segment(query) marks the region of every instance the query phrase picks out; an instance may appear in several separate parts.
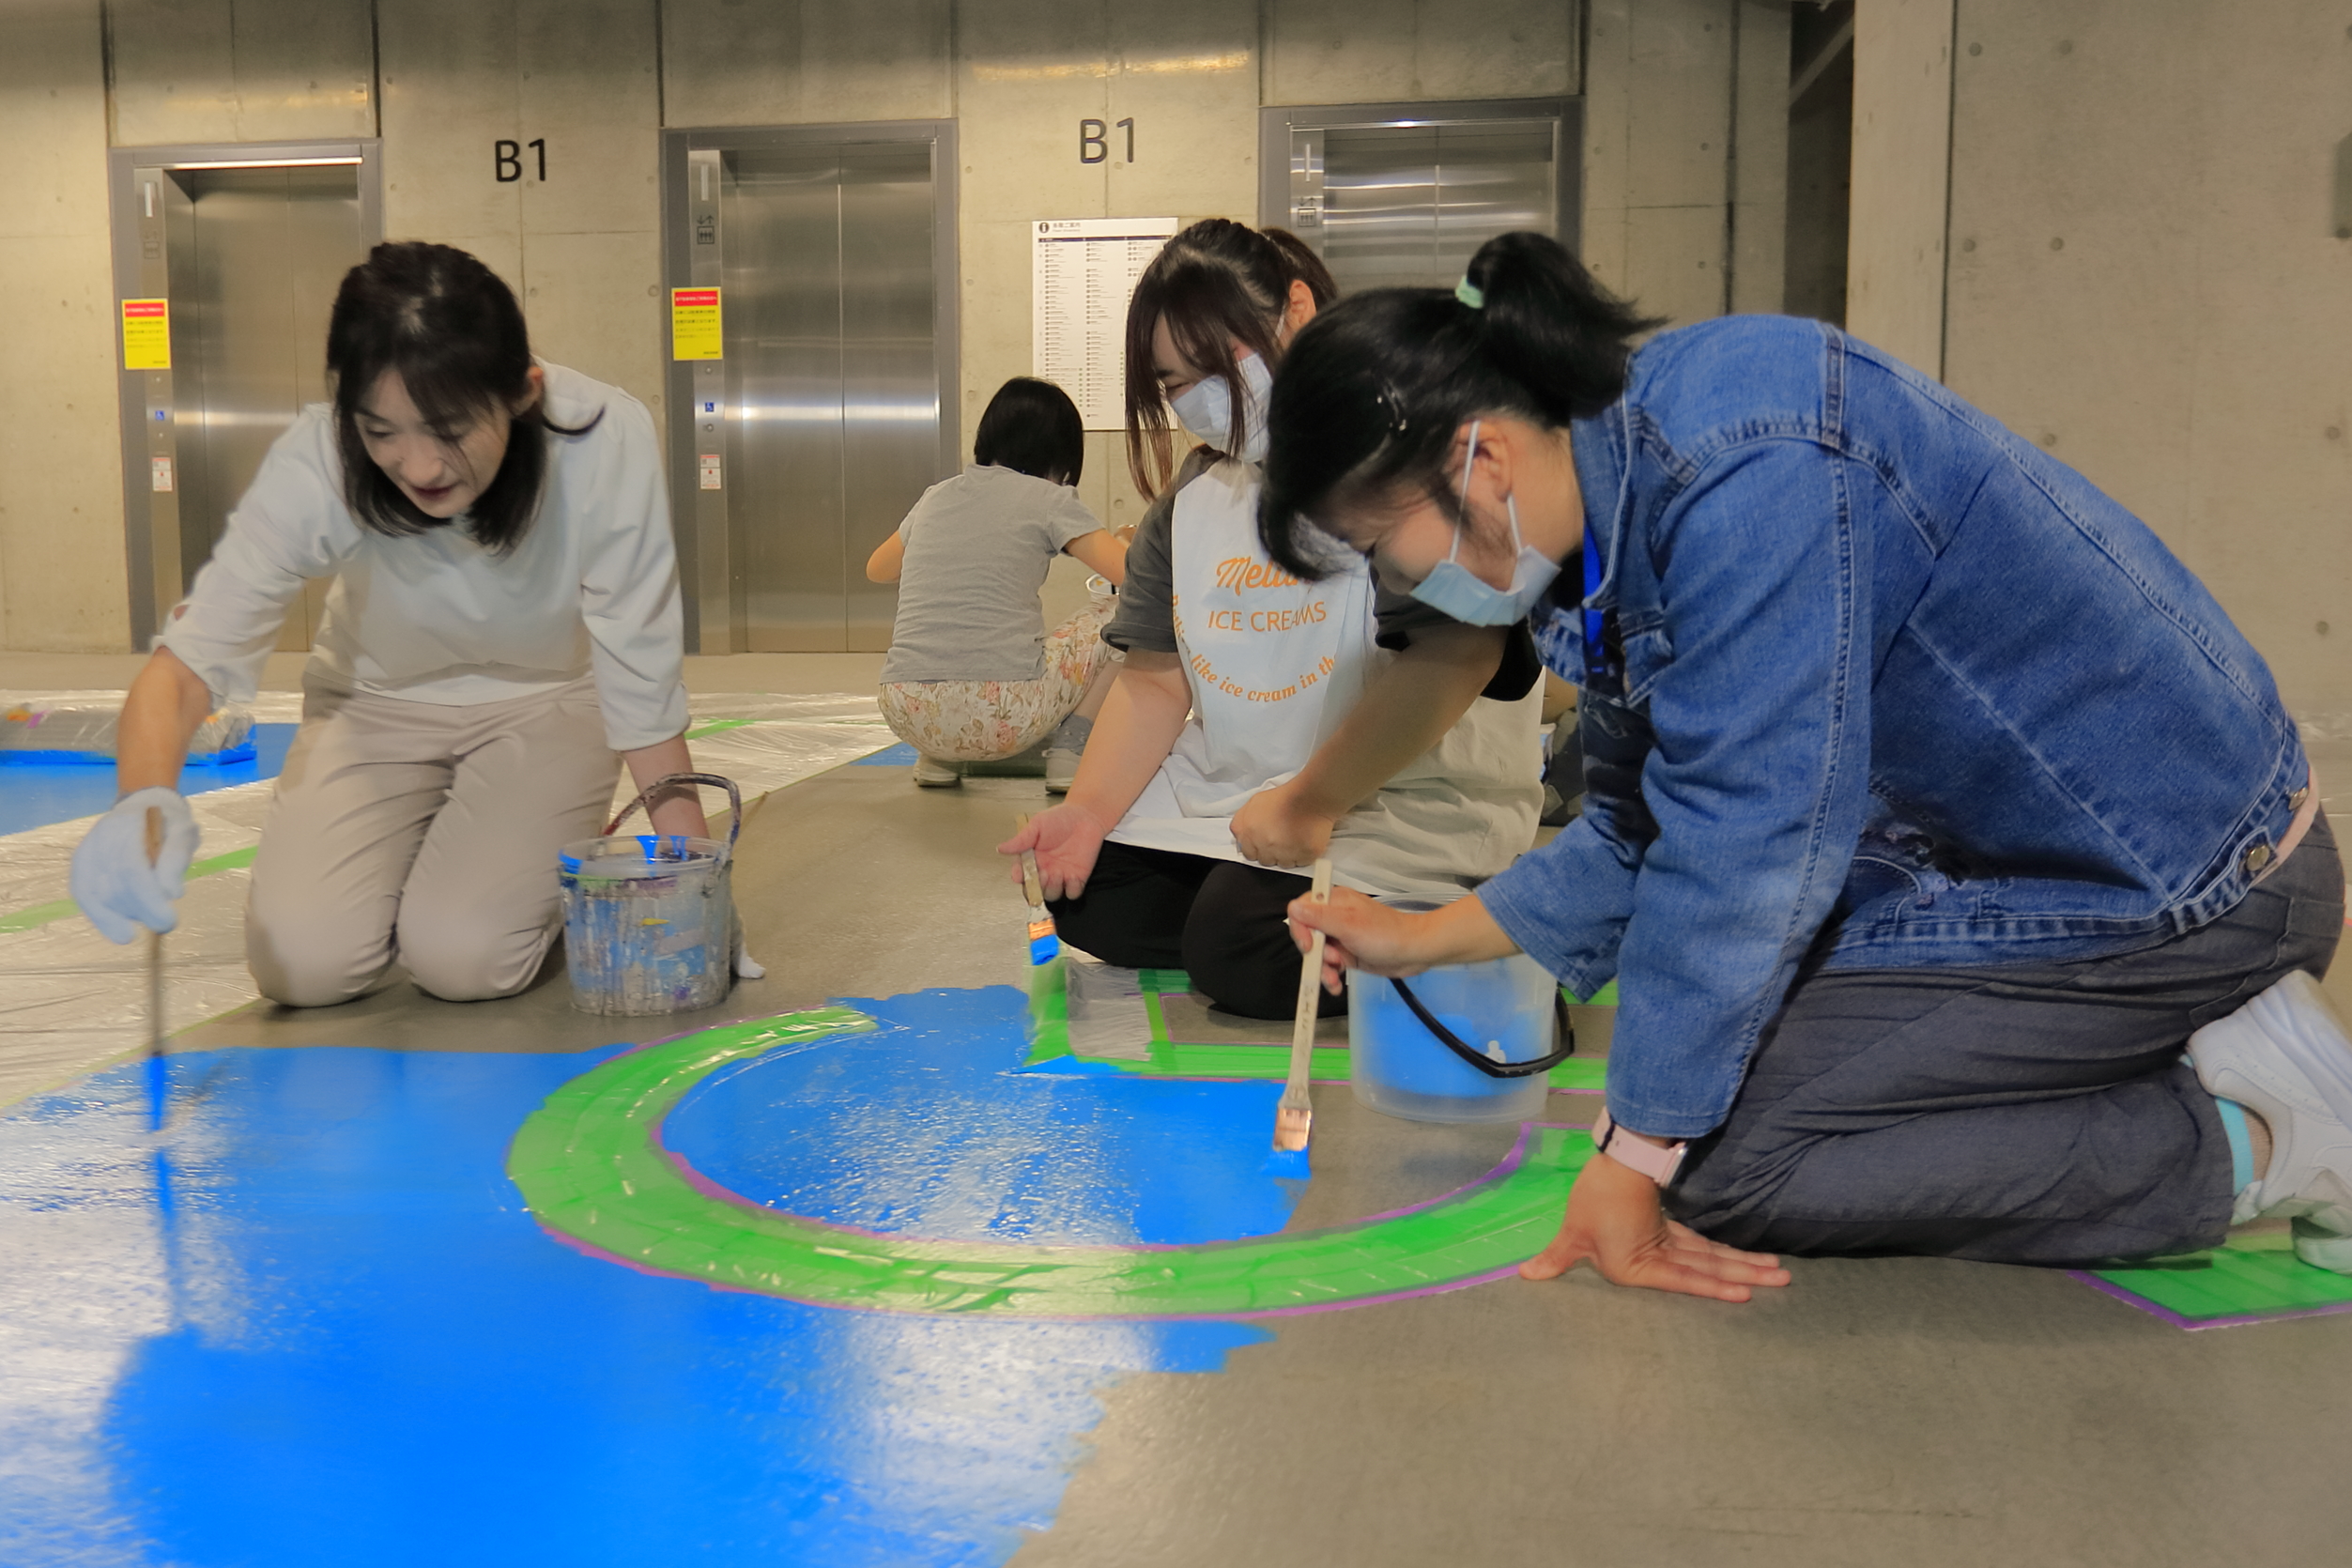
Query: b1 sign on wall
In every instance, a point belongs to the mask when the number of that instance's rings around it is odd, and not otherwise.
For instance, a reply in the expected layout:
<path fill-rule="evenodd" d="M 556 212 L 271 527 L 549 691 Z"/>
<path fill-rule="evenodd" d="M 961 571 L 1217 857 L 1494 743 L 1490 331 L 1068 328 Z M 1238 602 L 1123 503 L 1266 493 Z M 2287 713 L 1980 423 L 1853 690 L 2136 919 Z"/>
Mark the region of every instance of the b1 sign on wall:
<path fill-rule="evenodd" d="M 1041 219 L 1033 224 L 1033 375 L 1059 385 L 1076 403 L 1088 430 L 1115 430 L 1124 427 L 1124 333 L 1128 302 L 1140 274 L 1179 225 L 1175 218 Z"/>

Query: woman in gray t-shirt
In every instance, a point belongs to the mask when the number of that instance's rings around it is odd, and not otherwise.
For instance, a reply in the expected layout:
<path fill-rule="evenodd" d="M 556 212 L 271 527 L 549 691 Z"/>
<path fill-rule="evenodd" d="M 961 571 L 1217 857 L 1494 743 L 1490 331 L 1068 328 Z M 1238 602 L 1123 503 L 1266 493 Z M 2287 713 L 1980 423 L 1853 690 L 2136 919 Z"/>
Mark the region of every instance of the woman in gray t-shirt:
<path fill-rule="evenodd" d="M 1095 713 L 1107 692 L 1112 653 L 1099 635 L 1124 571 L 1126 548 L 1079 500 L 1072 487 L 1084 466 L 1084 433 L 1079 412 L 1064 392 L 1050 382 L 1016 377 L 998 391 L 979 422 L 972 467 L 926 491 L 894 535 L 875 550 L 865 567 L 869 580 L 900 584 L 892 643 L 883 668 L 879 704 L 890 729 L 922 754 L 914 773 L 918 786 L 949 786 L 961 782 L 954 763 L 995 761 L 1017 755 L 1047 738 L 1047 787 L 1053 792 L 1068 788 Z M 1099 574 L 1088 607 L 1048 633 L 1038 594 L 1056 553 L 1068 553 Z"/>

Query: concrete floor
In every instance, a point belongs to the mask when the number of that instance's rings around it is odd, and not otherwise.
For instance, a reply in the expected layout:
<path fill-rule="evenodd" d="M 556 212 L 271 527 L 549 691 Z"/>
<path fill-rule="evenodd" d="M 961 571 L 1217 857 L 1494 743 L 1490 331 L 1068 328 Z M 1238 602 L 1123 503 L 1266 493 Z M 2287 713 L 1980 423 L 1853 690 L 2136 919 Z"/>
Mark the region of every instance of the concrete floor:
<path fill-rule="evenodd" d="M 1505 1282 L 1454 1294 L 1277 1321 L 1271 1342 L 1237 1351 L 1221 1376 L 1141 1374 L 1116 1385 L 1055 1520 L 1013 1559 L 1017 1568 L 1164 1564 L 1185 1568 L 1412 1568 L 1668 1560 L 1688 1565 L 2123 1565 L 2161 1568 L 2331 1562 L 2352 1536 L 2352 1423 L 2337 1379 L 2352 1367 L 2352 1315 L 2189 1334 L 2050 1272 L 1930 1260 L 1797 1261 L 1793 1286 L 1742 1308 L 1616 1290 L 1584 1270 L 1545 1286 Z M 737 888 L 751 939 L 771 977 L 740 988 L 721 1015 L 786 1010 L 840 996 L 1011 982 L 1017 909 L 990 847 L 1044 798 L 1035 780 L 972 780 L 956 792 L 915 792 L 897 768 L 846 767 L 777 792 L 747 818 Z M 179 1036 L 180 1049 L 232 1045 L 566 1051 L 615 1038 L 615 1027 L 573 1012 L 560 974 L 503 1004 L 441 1005 L 403 985 L 345 1008 L 298 1014 L 259 1005 Z M 1508 1147 L 1508 1130 L 1433 1129 L 1379 1118 L 1331 1089 L 1318 1093 L 1316 1177 L 1292 1223 L 1310 1227 L 1428 1197 L 1483 1174 Z M 1555 1097 L 1561 1119 L 1584 1120 L 1591 1100 Z"/>
<path fill-rule="evenodd" d="M 738 654 L 687 657 L 685 675 L 689 691 L 788 694 L 870 691 L 877 683 L 883 653 Z M 0 651 L 0 693 L 51 690 L 125 690 L 147 657 L 137 653 L 51 653 Z M 269 655 L 258 685 L 264 691 L 298 691 L 307 653 L 280 653 Z"/>

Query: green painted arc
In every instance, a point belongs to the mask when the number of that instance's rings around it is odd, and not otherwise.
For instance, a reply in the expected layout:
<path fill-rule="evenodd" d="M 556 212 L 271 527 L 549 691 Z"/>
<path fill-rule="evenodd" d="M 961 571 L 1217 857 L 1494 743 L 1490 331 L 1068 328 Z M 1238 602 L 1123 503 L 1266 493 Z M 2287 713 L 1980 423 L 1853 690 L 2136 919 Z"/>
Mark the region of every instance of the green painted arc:
<path fill-rule="evenodd" d="M 860 1233 L 699 1190 L 657 1142 L 661 1118 L 711 1072 L 767 1052 L 878 1027 L 867 1015 L 837 1007 L 707 1030 L 614 1057 L 559 1088 L 517 1130 L 508 1169 L 536 1219 L 549 1230 L 638 1268 L 816 1304 L 900 1312 L 1041 1317 L 1235 1317 L 1333 1306 L 1440 1289 L 1491 1277 L 1534 1253 L 1550 1235 L 1591 1142 L 1581 1130 L 1530 1127 L 1514 1166 L 1419 1209 L 1326 1229 L 1182 1247 L 1054 1246 L 916 1239 Z"/>

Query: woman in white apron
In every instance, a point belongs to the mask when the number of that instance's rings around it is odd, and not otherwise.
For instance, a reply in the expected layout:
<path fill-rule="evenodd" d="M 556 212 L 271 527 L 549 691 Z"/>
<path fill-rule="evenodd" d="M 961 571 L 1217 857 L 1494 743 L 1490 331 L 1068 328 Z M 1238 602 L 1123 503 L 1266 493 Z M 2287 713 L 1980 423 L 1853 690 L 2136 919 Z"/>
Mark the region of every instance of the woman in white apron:
<path fill-rule="evenodd" d="M 1116 965 L 1185 968 L 1196 991 L 1230 1012 L 1285 1018 L 1296 1002 L 1299 959 L 1283 924 L 1285 903 L 1308 886 L 1295 869 L 1328 852 L 1339 884 L 1376 897 L 1442 903 L 1500 870 L 1531 844 L 1540 801 L 1536 666 L 1498 628 L 1466 627 L 1376 592 L 1360 558 L 1314 583 L 1274 567 L 1258 541 L 1255 514 L 1267 392 L 1284 344 L 1337 292 L 1321 262 L 1290 235 L 1209 219 L 1173 238 L 1138 283 L 1128 323 L 1130 456 L 1140 487 L 1159 498 L 1136 531 L 1118 611 L 1103 635 L 1127 655 L 1067 799 L 1003 847 L 1008 854 L 1033 847 L 1058 930 L 1071 945 Z M 1170 475 L 1169 412 L 1204 444 Z"/>

